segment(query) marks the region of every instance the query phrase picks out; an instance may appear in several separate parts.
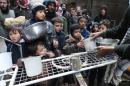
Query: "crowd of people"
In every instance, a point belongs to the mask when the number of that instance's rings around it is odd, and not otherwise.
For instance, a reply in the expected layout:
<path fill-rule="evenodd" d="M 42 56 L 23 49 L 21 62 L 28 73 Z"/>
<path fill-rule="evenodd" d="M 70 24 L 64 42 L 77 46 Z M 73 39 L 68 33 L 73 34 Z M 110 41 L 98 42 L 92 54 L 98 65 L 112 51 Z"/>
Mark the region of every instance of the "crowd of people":
<path fill-rule="evenodd" d="M 16 43 L 21 44 L 22 48 L 22 53 L 23 57 L 33 56 L 37 56 L 42 55 L 42 59 L 56 58 L 62 55 L 68 55 L 73 53 L 84 52 L 85 52 L 85 49 L 83 40 L 91 36 L 95 38 L 100 36 L 105 37 L 123 39 L 130 25 L 129 22 L 129 12 L 126 12 L 124 19 L 116 29 L 110 29 L 111 27 L 111 18 L 108 13 L 107 8 L 106 6 L 101 6 L 100 11 L 99 9 L 99 13 L 93 20 L 87 12 L 85 12 L 81 9 L 79 13 L 76 8 L 72 7 L 68 9 L 67 8 L 67 4 L 63 3 L 57 5 L 57 3 L 53 1 L 51 1 L 40 3 L 35 3 L 30 6 L 29 10 L 29 14 L 23 15 L 25 19 L 24 23 L 17 24 L 15 23 L 5 24 L 5 20 L 7 22 L 9 18 L 13 18 L 12 21 L 16 18 L 17 18 L 21 17 L 21 13 L 16 12 L 14 9 L 10 9 L 10 4 L 9 0 L 0 0 L 0 36 L 3 36 L 7 38 L 13 42 L 6 41 L 1 38 L 0 37 L 1 44 L 0 42 L 1 47 L 0 52 L 12 52 L 12 58 L 13 64 L 19 64 L 19 61 L 21 57 L 20 47 L 15 44 Z M 115 78 L 114 76 L 114 80 L 117 86 L 121 80 L 121 76 L 124 71 L 127 70 L 130 64 L 129 59 L 129 45 L 129 41 L 128 40 L 113 48 L 112 48 L 101 46 L 98 47 L 98 50 L 103 53 L 106 51 L 115 52 L 120 56 L 124 58 L 126 60 L 121 60 L 119 64 L 120 67 L 117 66 L 117 68 L 115 74 L 116 76 L 118 70 L 121 70 L 122 72 L 118 74 L 119 76 Z M 22 30 L 33 24 L 38 23 L 38 22 L 42 22 L 47 23 L 48 27 L 47 34 L 35 40 L 29 41 L 27 41 L 24 37 L 22 33 Z M 95 82 L 95 78 L 97 78 L 97 86 L 105 86 L 104 77 L 106 69 L 106 66 L 98 68 L 94 69 L 93 69 L 88 72 L 84 72 L 88 78 L 89 84 L 88 86 L 94 86 Z M 124 68 L 122 70 L 118 68 L 120 68 Z M 50 82 L 50 83 L 54 86 L 54 84 Z M 51 86 L 50 84 L 47 85 Z M 56 81 L 58 80 L 53 80 Z"/>

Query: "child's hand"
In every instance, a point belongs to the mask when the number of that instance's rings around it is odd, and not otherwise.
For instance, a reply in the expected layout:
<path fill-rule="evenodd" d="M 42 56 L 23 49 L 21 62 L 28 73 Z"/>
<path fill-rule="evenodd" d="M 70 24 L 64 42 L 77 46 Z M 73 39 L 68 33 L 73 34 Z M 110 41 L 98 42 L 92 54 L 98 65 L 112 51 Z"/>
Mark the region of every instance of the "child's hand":
<path fill-rule="evenodd" d="M 51 58 L 55 56 L 56 55 L 52 52 L 50 51 L 46 53 L 50 58 L 51 56 Z"/>
<path fill-rule="evenodd" d="M 58 48 L 59 44 L 57 40 L 53 40 L 53 44 L 54 48 Z"/>
<path fill-rule="evenodd" d="M 96 33 L 91 33 L 90 36 L 92 40 L 97 38 L 100 37 L 101 37 L 102 32 L 94 32 Z"/>
<path fill-rule="evenodd" d="M 44 52 L 39 52 L 38 56 L 39 55 L 46 56 L 47 54 L 47 52 L 46 52 L 42 51 Z"/>
<path fill-rule="evenodd" d="M 21 59 L 18 59 L 16 65 L 17 63 L 18 67 L 22 67 L 23 65 Z"/>
<path fill-rule="evenodd" d="M 84 48 L 84 43 L 83 42 L 79 42 L 78 44 L 77 42 L 77 47 L 82 48 Z"/>

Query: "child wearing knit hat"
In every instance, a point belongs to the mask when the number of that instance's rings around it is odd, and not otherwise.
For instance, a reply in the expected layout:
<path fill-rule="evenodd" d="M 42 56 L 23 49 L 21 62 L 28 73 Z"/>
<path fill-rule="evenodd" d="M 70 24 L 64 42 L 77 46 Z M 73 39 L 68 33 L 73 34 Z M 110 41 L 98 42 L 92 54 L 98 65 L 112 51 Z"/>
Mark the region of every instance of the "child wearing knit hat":
<path fill-rule="evenodd" d="M 53 29 L 53 25 L 50 23 L 52 22 L 46 21 L 46 7 L 41 3 L 36 3 L 32 5 L 31 8 L 32 15 L 31 19 L 30 19 L 25 22 L 24 29 L 25 29 L 29 26 L 35 23 L 42 22 L 46 23 L 47 27 L 47 32 L 46 36 L 44 36 L 37 39 L 39 39 L 47 45 L 47 48 L 50 48 L 50 42 L 53 36 L 54 38 L 55 34 L 55 31 Z"/>

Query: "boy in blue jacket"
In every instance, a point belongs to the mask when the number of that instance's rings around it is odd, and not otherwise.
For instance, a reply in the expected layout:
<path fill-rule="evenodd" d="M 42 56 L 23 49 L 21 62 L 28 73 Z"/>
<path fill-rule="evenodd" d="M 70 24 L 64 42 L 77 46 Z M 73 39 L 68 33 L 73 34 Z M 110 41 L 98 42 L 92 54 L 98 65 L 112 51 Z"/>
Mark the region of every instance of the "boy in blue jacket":
<path fill-rule="evenodd" d="M 17 64 L 19 58 L 20 59 L 21 58 L 21 53 L 22 55 L 25 56 L 25 53 L 22 53 L 23 51 L 22 52 L 20 51 L 20 46 L 19 45 L 21 45 L 22 51 L 26 47 L 24 46 L 24 40 L 22 39 L 22 34 L 20 29 L 12 28 L 8 30 L 8 35 L 10 40 L 12 41 L 12 43 L 8 41 L 6 41 L 6 45 L 7 45 L 7 52 L 12 52 L 12 62 L 13 62 L 13 64 Z M 18 45 L 18 44 L 20 44 Z M 16 44 L 17 43 L 17 44 Z"/>

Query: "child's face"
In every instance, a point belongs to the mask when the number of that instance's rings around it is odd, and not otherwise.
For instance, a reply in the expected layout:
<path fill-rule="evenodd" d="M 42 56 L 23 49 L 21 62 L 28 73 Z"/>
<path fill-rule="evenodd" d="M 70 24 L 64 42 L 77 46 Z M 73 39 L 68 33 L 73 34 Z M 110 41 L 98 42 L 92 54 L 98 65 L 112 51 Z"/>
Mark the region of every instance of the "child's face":
<path fill-rule="evenodd" d="M 98 25 L 94 25 L 94 27 L 93 28 L 95 32 L 99 32 L 97 31 L 99 30 Z"/>
<path fill-rule="evenodd" d="M 106 31 L 107 29 L 106 25 L 102 24 L 100 25 L 99 26 L 99 31 Z"/>
<path fill-rule="evenodd" d="M 54 25 L 54 26 L 56 32 L 60 32 L 63 28 L 63 23 L 58 23 L 57 21 Z"/>
<path fill-rule="evenodd" d="M 76 38 L 81 38 L 81 33 L 80 29 L 78 29 L 73 32 L 73 36 Z"/>
<path fill-rule="evenodd" d="M 73 8 L 69 9 L 72 11 L 70 11 L 71 15 L 76 16 L 77 14 L 76 10 Z"/>
<path fill-rule="evenodd" d="M 44 20 L 45 18 L 45 14 L 44 10 L 40 10 L 36 12 L 35 18 L 39 20 Z"/>
<path fill-rule="evenodd" d="M 87 22 L 88 21 L 84 18 L 81 18 L 79 21 L 79 23 L 82 29 L 83 28 L 86 26 Z"/>
<path fill-rule="evenodd" d="M 10 39 L 15 43 L 20 41 L 21 37 L 21 34 L 17 31 L 14 32 L 10 31 L 9 34 Z"/>
<path fill-rule="evenodd" d="M 38 45 L 37 46 L 36 55 L 41 55 L 45 56 L 47 51 L 47 50 L 44 45 L 40 44 Z"/>

